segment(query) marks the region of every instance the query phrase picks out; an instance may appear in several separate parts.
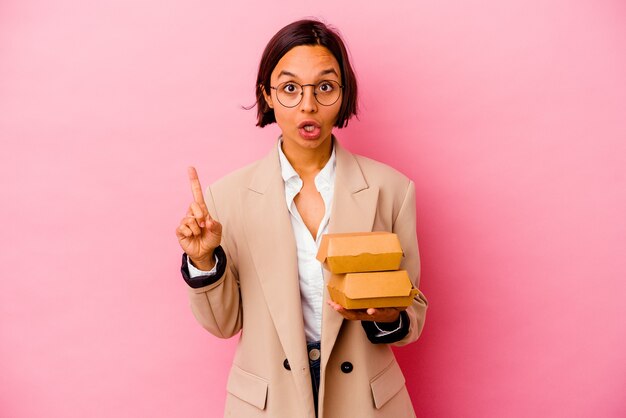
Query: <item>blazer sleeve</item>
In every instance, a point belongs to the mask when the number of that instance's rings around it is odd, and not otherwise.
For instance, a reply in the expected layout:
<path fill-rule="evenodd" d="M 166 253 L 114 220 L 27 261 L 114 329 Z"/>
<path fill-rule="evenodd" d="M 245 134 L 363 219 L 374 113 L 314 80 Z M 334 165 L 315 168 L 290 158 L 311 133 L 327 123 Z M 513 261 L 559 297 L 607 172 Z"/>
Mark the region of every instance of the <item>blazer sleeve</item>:
<path fill-rule="evenodd" d="M 415 186 L 413 182 L 409 181 L 402 205 L 393 223 L 392 231 L 398 235 L 401 244 L 404 252 L 404 257 L 400 268 L 406 270 L 414 285 L 418 290 L 420 283 L 420 261 L 416 231 L 416 207 Z M 420 291 L 415 297 L 411 304 L 406 310 L 409 322 L 409 329 L 405 336 L 401 339 L 392 343 L 393 345 L 400 346 L 410 343 L 418 339 L 423 329 L 428 302 L 424 295 Z"/>
<path fill-rule="evenodd" d="M 208 331 L 219 338 L 229 338 L 240 332 L 242 325 L 242 310 L 239 283 L 235 260 L 230 252 L 226 237 L 226 230 L 221 243 L 224 253 L 221 261 L 225 261 L 223 268 L 223 273 L 219 279 L 213 281 L 209 280 L 205 286 L 193 287 L 188 284 L 188 292 L 191 309 L 198 322 Z M 205 191 L 205 199 L 209 212 L 214 219 L 221 222 L 210 187 Z"/>

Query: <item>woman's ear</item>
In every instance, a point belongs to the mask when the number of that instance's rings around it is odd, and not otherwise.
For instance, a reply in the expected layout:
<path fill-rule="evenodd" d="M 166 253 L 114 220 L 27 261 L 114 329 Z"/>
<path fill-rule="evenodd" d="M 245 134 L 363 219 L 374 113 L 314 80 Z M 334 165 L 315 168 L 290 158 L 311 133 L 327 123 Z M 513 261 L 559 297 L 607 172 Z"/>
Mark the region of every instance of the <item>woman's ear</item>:
<path fill-rule="evenodd" d="M 259 88 L 260 88 L 266 103 L 267 104 L 269 108 L 273 109 L 273 103 L 271 95 L 268 95 L 263 85 L 260 85 Z"/>

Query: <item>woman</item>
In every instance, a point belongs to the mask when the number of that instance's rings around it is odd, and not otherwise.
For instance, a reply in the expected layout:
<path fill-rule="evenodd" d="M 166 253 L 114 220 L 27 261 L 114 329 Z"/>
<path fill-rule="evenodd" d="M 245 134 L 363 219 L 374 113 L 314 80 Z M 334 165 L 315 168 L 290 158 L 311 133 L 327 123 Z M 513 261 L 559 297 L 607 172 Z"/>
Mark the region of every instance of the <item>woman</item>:
<path fill-rule="evenodd" d="M 315 257 L 322 234 L 339 232 L 390 231 L 397 233 L 405 253 L 401 268 L 407 270 L 416 287 L 419 283 L 419 259 L 416 236 L 414 184 L 392 168 L 344 150 L 332 134 L 333 127 L 342 128 L 356 112 L 357 86 L 345 47 L 339 36 L 320 21 L 300 20 L 283 28 L 269 41 L 261 60 L 256 84 L 259 127 L 276 122 L 283 132 L 276 145 L 266 157 L 227 176 L 210 186 L 203 195 L 196 171 L 191 167 L 189 173 L 194 199 L 176 231 L 183 252 L 182 274 L 189 286 L 190 305 L 198 321 L 212 334 L 226 339 L 242 331 L 227 384 L 226 417 L 415 417 L 402 373 L 389 346 L 415 342 L 423 327 L 427 301 L 420 293 L 408 308 L 348 310 L 328 300 L 323 269 Z"/>

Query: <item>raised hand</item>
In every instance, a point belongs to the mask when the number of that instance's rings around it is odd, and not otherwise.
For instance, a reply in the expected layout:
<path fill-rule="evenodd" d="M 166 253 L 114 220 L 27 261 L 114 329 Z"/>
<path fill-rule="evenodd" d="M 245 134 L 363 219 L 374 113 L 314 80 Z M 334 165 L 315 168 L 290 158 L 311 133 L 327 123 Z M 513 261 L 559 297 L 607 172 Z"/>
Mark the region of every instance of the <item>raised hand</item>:
<path fill-rule="evenodd" d="M 195 167 L 188 167 L 188 174 L 193 196 L 193 200 L 188 209 L 185 217 L 181 220 L 179 225 L 176 230 L 176 234 L 180 245 L 183 250 L 188 256 L 193 264 L 198 268 L 206 271 L 210 270 L 214 267 L 215 263 L 213 252 L 220 244 L 222 232 L 222 225 L 211 217 L 203 197 L 202 189 Z"/>

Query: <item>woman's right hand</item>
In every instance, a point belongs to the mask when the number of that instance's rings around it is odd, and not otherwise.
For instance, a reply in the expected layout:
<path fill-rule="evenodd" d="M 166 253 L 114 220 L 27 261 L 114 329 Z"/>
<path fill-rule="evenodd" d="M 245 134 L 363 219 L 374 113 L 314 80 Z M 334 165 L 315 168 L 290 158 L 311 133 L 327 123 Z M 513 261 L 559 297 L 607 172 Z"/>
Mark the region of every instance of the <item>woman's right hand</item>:
<path fill-rule="evenodd" d="M 205 203 L 201 187 L 195 167 L 189 167 L 188 173 L 194 200 L 189 207 L 186 216 L 181 220 L 176 232 L 177 237 L 180 245 L 183 250 L 188 256 L 194 266 L 201 270 L 208 271 L 214 267 L 215 263 L 213 251 L 220 245 L 222 232 L 222 225 L 217 221 L 212 218 Z"/>

